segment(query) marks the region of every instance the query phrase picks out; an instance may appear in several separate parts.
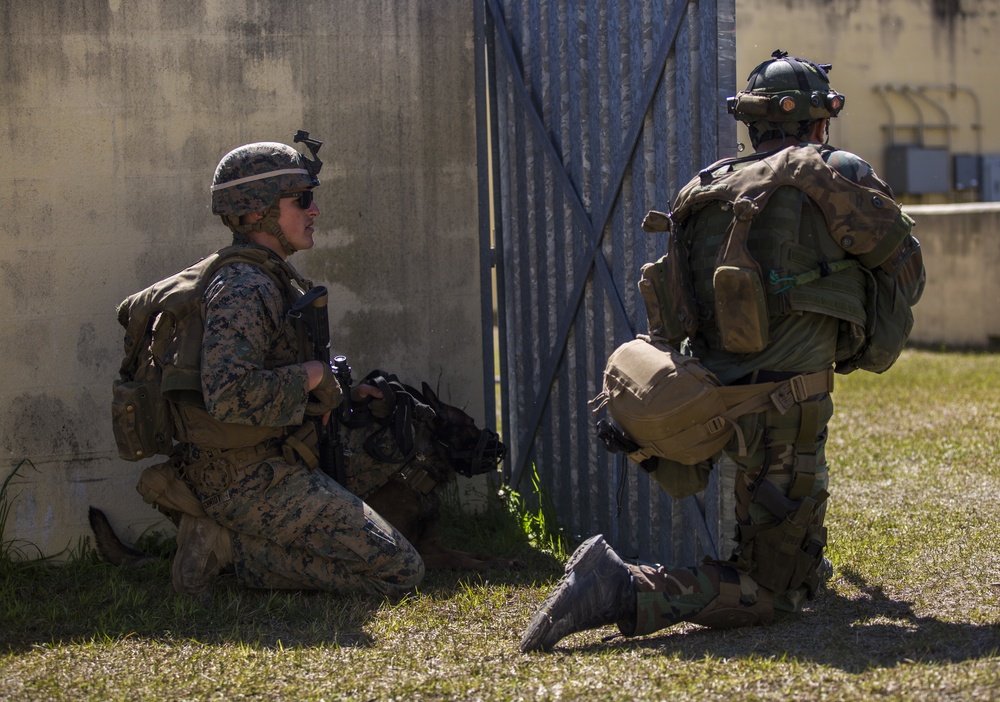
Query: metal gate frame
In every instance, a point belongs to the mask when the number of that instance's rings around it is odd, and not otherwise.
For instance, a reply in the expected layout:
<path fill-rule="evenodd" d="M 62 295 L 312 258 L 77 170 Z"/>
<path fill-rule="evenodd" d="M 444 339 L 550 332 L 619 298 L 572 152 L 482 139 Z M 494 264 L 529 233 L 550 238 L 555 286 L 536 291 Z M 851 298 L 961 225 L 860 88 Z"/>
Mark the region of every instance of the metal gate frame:
<path fill-rule="evenodd" d="M 645 329 L 645 314 L 635 289 L 641 265 L 666 251 L 666 235 L 646 236 L 638 226 L 647 209 L 667 209 L 672 195 L 701 167 L 736 145 L 735 124 L 725 113 L 725 99 L 735 87 L 735 0 L 475 0 L 479 184 L 486 396 L 495 406 L 492 273 L 496 276 L 502 430 L 512 453 L 506 479 L 516 490 L 528 473 L 540 492 L 554 503 L 560 523 L 577 539 L 601 531 L 624 555 L 675 564 L 705 555 L 719 556 L 728 523 L 731 490 L 721 470 L 704 496 L 672 501 L 640 471 L 626 472 L 628 461 L 598 446 L 586 401 L 599 392 L 604 364 L 612 349 Z"/>

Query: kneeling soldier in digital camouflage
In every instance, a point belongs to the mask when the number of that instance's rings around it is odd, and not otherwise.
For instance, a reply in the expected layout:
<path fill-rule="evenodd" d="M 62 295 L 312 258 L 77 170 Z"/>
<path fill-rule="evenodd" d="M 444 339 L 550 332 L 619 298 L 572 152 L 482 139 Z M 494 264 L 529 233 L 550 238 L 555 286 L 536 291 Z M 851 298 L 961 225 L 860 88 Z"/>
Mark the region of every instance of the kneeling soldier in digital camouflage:
<path fill-rule="evenodd" d="M 627 636 L 648 634 L 683 621 L 719 628 L 769 623 L 775 611 L 799 612 L 833 571 L 822 553 L 827 539 L 824 521 L 830 474 L 824 451 L 832 409 L 833 372 L 884 371 L 896 360 L 913 324 L 910 309 L 921 297 L 925 276 L 918 243 L 909 233 L 914 222 L 893 203 L 891 190 L 859 156 L 826 145 L 829 122 L 843 108 L 844 96 L 830 89 L 829 68 L 778 51 L 751 73 L 747 89 L 728 101 L 730 113 L 747 124 L 755 154 L 712 164 L 682 189 L 669 216 L 651 212 L 647 223 L 671 231 L 665 271 L 667 295 L 656 303 L 665 320 L 651 323 L 651 332 L 687 357 L 695 357 L 726 387 L 788 382 L 801 388 L 786 405 L 737 415 L 736 428 L 721 457 L 735 466 L 736 548 L 731 559 L 672 569 L 625 564 L 600 535 L 588 540 L 570 557 L 565 576 L 532 619 L 521 641 L 521 651 L 548 650 L 569 633 L 615 624 Z M 703 488 L 714 462 L 683 465 L 655 455 L 641 464 L 670 493 L 679 497 L 678 484 L 693 481 Z"/>
<path fill-rule="evenodd" d="M 291 310 L 294 302 L 313 286 L 286 261 L 292 253 L 313 247 L 314 223 L 320 211 L 313 197 L 319 174 L 318 142 L 301 131 L 295 138 L 311 147 L 312 160 L 286 144 L 267 142 L 244 145 L 226 154 L 218 165 L 211 188 L 212 210 L 233 233 L 233 245 L 169 280 L 130 298 L 119 308 L 120 319 L 150 317 L 165 309 L 152 325 L 152 355 L 163 369 L 162 388 L 169 405 L 175 439 L 171 461 L 144 471 L 138 491 L 178 522 L 177 551 L 171 567 L 174 590 L 206 600 L 217 574 L 234 571 L 237 583 L 254 588 L 307 589 L 392 596 L 408 592 L 421 581 L 425 566 L 415 549 L 380 515 L 322 471 L 307 467 L 316 464 L 314 418 L 326 419 L 342 402 L 342 389 L 328 362 L 316 360 L 305 329 Z M 364 384 L 352 388 L 353 401 L 380 397 L 378 389 Z M 171 298 L 194 297 L 188 316 Z"/>

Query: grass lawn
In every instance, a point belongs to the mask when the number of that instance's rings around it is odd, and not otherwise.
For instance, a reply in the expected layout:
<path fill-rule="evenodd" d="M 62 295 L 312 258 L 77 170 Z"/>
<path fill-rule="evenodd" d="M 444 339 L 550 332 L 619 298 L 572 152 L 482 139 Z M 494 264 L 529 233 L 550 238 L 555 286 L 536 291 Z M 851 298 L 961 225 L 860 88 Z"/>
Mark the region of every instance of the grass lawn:
<path fill-rule="evenodd" d="M 858 373 L 839 380 L 828 455 L 832 467 L 828 554 L 837 569 L 830 586 L 801 617 L 781 619 L 771 626 L 719 632 L 685 624 L 645 638 L 603 640 L 614 628 L 565 638 L 552 654 L 521 655 L 516 648 L 524 625 L 559 576 L 565 555 L 534 546 L 517 517 L 495 505 L 481 520 L 454 517 L 450 530 L 525 562 L 524 569 L 488 574 L 431 573 L 414 596 L 397 603 L 314 594 L 252 592 L 223 582 L 208 609 L 172 593 L 167 561 L 139 569 L 113 568 L 85 552 L 63 567 L 41 562 L 17 562 L 0 552 L 0 699 L 177 700 L 230 699 L 332 700 L 515 699 L 884 700 L 1000 700 L 1000 356 L 908 351 L 884 377 Z"/>

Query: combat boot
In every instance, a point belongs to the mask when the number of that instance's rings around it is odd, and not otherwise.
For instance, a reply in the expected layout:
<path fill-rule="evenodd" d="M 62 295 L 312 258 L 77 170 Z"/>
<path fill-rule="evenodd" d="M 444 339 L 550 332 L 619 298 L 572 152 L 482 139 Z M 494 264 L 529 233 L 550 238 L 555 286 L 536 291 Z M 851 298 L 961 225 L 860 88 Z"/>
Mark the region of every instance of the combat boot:
<path fill-rule="evenodd" d="M 566 564 L 564 576 L 536 613 L 523 635 L 520 647 L 520 651 L 550 650 L 561 639 L 573 633 L 617 623 L 623 631 L 633 631 L 636 614 L 636 598 L 631 571 L 604 540 L 601 534 L 589 539 L 579 546 Z"/>
<path fill-rule="evenodd" d="M 194 595 L 204 606 L 209 603 L 211 596 L 211 585 L 222 569 L 233 562 L 231 532 L 208 517 L 194 517 L 188 514 L 181 514 L 177 535 L 177 552 L 174 557 L 171 568 L 172 583 L 176 593 Z"/>

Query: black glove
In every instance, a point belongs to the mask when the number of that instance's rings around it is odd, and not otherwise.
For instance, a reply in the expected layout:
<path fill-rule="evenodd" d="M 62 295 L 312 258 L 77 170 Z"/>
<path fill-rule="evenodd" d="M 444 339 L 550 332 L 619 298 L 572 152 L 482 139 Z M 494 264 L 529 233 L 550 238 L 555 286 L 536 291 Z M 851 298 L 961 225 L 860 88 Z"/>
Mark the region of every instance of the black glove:
<path fill-rule="evenodd" d="M 319 384 L 311 390 L 312 401 L 308 402 L 305 409 L 305 414 L 313 416 L 320 416 L 337 408 L 341 403 L 343 399 L 342 389 L 338 380 L 334 374 L 332 368 L 329 364 L 324 364 L 324 370 L 322 378 Z"/>

